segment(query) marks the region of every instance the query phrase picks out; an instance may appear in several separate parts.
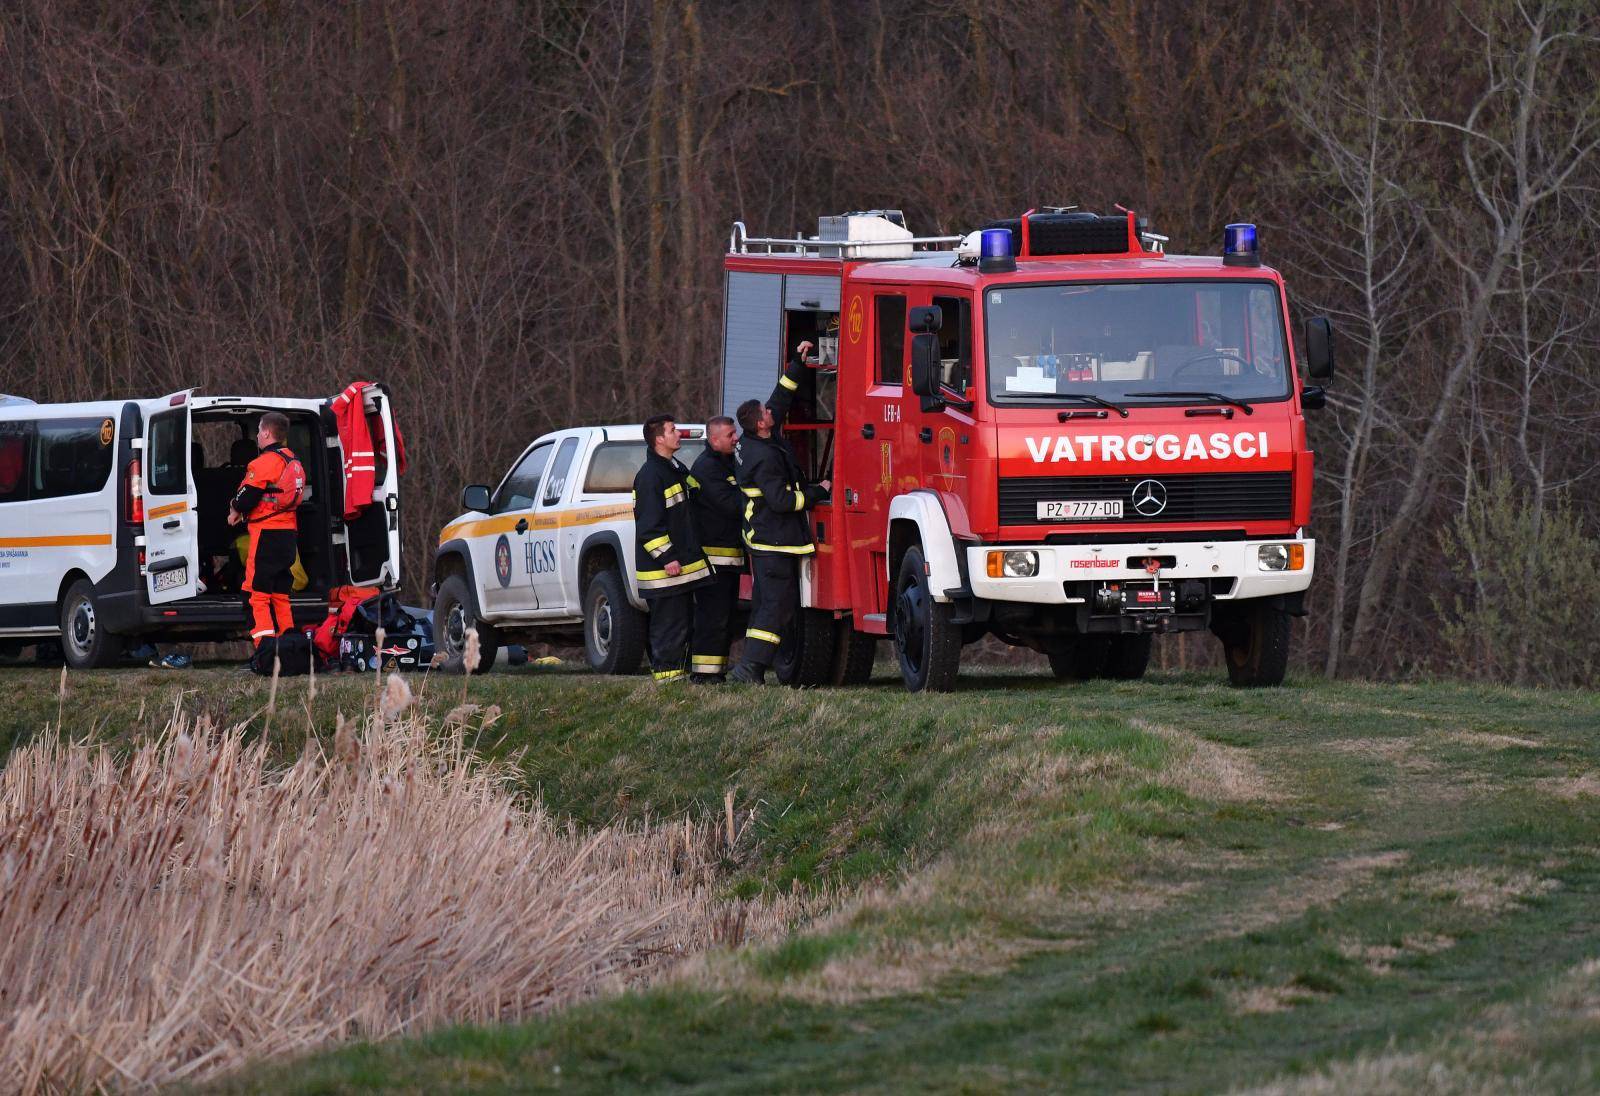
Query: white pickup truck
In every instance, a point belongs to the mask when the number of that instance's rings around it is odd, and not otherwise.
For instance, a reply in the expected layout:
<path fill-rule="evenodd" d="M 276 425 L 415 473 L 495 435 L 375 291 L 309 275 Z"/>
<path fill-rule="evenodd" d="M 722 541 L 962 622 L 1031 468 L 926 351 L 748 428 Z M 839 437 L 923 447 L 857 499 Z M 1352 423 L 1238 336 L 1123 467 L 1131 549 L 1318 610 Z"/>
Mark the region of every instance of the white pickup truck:
<path fill-rule="evenodd" d="M 462 492 L 465 512 L 448 523 L 440 534 L 433 567 L 434 615 L 437 646 L 448 670 L 460 671 L 469 631 L 479 633 L 479 673 L 491 667 L 500 643 L 521 639 L 574 644 L 580 635 L 590 667 L 601 673 L 627 674 L 636 671 L 646 648 L 647 622 L 633 572 L 633 479 L 646 454 L 641 425 L 583 427 L 557 431 L 538 438 L 519 456 L 497 486 L 471 485 Z M 678 458 L 691 465 L 704 443 L 704 427 L 679 425 L 683 440 Z"/>

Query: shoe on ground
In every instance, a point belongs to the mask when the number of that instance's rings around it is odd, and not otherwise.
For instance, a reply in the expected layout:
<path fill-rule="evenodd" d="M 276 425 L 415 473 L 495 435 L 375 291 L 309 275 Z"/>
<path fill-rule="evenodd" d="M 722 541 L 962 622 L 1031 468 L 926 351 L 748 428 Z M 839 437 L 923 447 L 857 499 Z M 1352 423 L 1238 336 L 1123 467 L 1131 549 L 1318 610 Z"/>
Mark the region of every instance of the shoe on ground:
<path fill-rule="evenodd" d="M 696 673 L 690 675 L 690 683 L 696 685 L 721 685 L 725 683 L 725 676 L 721 674 L 710 674 Z"/>
<path fill-rule="evenodd" d="M 765 668 L 758 665 L 741 662 L 732 670 L 729 676 L 730 681 L 742 684 L 755 685 L 765 685 Z"/>

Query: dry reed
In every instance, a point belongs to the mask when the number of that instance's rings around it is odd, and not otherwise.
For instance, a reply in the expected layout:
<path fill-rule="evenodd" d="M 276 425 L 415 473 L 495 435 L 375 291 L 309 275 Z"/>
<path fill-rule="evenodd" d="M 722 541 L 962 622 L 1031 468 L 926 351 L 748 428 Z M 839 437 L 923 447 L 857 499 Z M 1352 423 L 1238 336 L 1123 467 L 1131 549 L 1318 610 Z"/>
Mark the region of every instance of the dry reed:
<path fill-rule="evenodd" d="M 45 737 L 14 755 L 0 777 L 0 1076 L 8 1089 L 48 1092 L 199 1081 L 253 1060 L 353 1037 L 380 1038 L 441 1023 L 511 1020 L 648 973 L 673 956 L 782 929 L 790 908 L 723 902 L 714 895 L 714 873 L 724 837 L 715 821 L 577 831 L 512 793 L 507 770 L 477 760 L 466 742 L 479 720 L 459 710 L 439 728 L 428 727 L 401 682 L 360 723 L 339 719 L 332 757 L 311 740 L 295 764 L 274 766 L 262 742 L 176 714 L 163 736 L 120 760 L 104 749 Z"/>

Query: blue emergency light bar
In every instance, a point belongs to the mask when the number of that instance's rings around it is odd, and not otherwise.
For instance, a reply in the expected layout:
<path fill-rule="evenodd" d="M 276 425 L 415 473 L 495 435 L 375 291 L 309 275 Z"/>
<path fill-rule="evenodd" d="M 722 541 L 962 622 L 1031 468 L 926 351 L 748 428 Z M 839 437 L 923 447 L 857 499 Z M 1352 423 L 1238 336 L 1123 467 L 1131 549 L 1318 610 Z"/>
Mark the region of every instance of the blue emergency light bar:
<path fill-rule="evenodd" d="M 1224 234 L 1223 261 L 1225 265 L 1259 266 L 1261 262 L 1258 244 L 1256 225 L 1247 223 L 1236 223 L 1225 226 Z"/>
<path fill-rule="evenodd" d="M 998 228 L 983 229 L 981 236 L 979 270 L 983 272 L 1009 272 L 1016 270 L 1016 262 L 1012 251 L 1011 234 L 1010 229 Z"/>

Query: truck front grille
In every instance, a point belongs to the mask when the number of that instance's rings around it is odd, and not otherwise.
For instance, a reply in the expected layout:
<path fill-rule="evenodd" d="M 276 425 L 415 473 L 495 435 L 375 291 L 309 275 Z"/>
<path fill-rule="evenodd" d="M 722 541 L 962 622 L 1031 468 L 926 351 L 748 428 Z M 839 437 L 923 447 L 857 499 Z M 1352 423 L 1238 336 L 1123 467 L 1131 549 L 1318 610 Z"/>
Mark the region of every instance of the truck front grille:
<path fill-rule="evenodd" d="M 1172 475 L 1004 477 L 999 480 L 999 520 L 1001 525 L 1034 525 L 1043 524 L 1037 517 L 1036 503 L 1062 501 L 1123 500 L 1124 517 L 1113 525 L 1196 522 L 1289 521 L 1292 513 L 1292 476 L 1289 471 L 1264 473 L 1217 473 Z M 1165 492 L 1166 504 L 1158 513 L 1142 513 L 1135 508 L 1135 488 L 1151 480 Z M 1075 524 L 1108 524 L 1100 521 Z"/>

